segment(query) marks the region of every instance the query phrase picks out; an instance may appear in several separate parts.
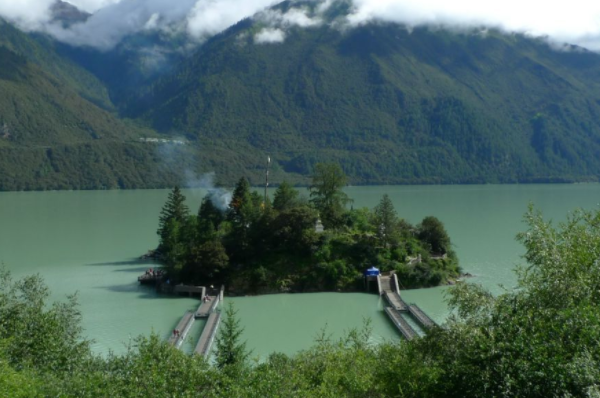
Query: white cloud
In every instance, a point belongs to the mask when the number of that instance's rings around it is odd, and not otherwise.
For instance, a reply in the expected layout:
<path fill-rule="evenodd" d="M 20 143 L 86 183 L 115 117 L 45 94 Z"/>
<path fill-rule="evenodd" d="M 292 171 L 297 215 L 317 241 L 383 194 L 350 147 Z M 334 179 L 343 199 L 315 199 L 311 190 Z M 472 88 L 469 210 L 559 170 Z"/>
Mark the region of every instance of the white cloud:
<path fill-rule="evenodd" d="M 261 10 L 278 2 L 277 0 L 199 0 L 191 12 L 188 18 L 188 28 L 190 33 L 197 37 L 204 37 L 216 34 L 245 18 L 249 17 Z"/>
<path fill-rule="evenodd" d="M 322 24 L 322 19 L 318 16 L 311 18 L 308 14 L 308 10 L 293 8 L 284 13 L 279 10 L 267 9 L 258 13 L 255 17 L 255 19 L 271 26 L 274 27 L 288 28 L 293 26 L 297 26 L 305 28 L 316 26 Z"/>
<path fill-rule="evenodd" d="M 254 41 L 256 44 L 277 43 L 282 43 L 285 39 L 285 33 L 283 30 L 275 28 L 264 28 L 258 33 L 254 36 Z"/>
<path fill-rule="evenodd" d="M 92 13 L 108 5 L 118 3 L 123 0 L 62 0 L 68 2 L 77 7 L 81 10 L 86 11 Z"/>
<path fill-rule="evenodd" d="M 67 29 L 57 24 L 45 26 L 45 30 L 60 40 L 75 45 L 87 45 L 102 49 L 109 49 L 117 44 L 127 35 L 148 29 L 166 28 L 172 24 L 180 22 L 186 18 L 189 12 L 195 4 L 197 0 L 179 0 L 175 1 L 155 0 L 123 0 L 101 8 L 89 18 L 86 22 L 74 25 Z"/>
<path fill-rule="evenodd" d="M 285 13 L 282 17 L 284 24 L 294 25 L 301 27 L 309 27 L 318 25 L 322 23 L 322 20 L 318 17 L 314 19 L 308 16 L 307 10 L 296 9 L 292 9 Z"/>
<path fill-rule="evenodd" d="M 15 22 L 22 28 L 28 30 L 35 30 L 40 28 L 49 18 L 49 9 L 55 0 L 0 0 L 0 16 Z"/>
<path fill-rule="evenodd" d="M 538 36 L 548 36 L 551 40 L 582 45 L 592 49 L 600 50 L 600 2 L 585 0 L 573 0 L 567 3 L 537 0 L 508 0 L 491 2 L 487 1 L 459 0 L 450 1 L 442 0 L 353 0 L 355 11 L 348 19 L 354 25 L 376 20 L 402 23 L 413 26 L 424 25 L 433 25 L 449 27 L 473 27 L 485 25 L 502 29 L 511 32 L 520 32 Z"/>
<path fill-rule="evenodd" d="M 467 0 L 351 0 L 353 4 L 353 14 L 347 19 L 351 27 L 372 21 L 384 21 L 401 23 L 409 26 L 430 25 L 457 28 L 479 27 L 484 25 L 498 28 L 511 32 L 520 32 L 547 37 L 556 43 L 567 42 L 600 51 L 600 1 L 584 0 L 572 0 L 568 2 L 533 0 L 507 0 L 501 1 Z M 57 26 L 48 27 L 49 9 L 54 0 L 0 0 L 0 16 L 15 22 L 25 30 L 36 30 L 47 29 L 60 39 L 75 44 L 85 44 L 109 49 L 125 35 L 142 30 L 146 27 L 163 28 L 172 24 L 186 24 L 190 34 L 197 38 L 204 38 L 222 31 L 228 27 L 278 2 L 278 0 L 69 0 L 75 5 L 86 11 L 96 13 L 87 23 L 76 25 L 67 31 Z M 322 23 L 318 15 L 332 5 L 335 0 L 324 0 L 316 9 L 316 17 L 301 9 L 293 9 L 284 14 L 279 11 L 270 11 L 275 23 L 269 26 L 285 30 L 291 26 L 309 27 Z"/>

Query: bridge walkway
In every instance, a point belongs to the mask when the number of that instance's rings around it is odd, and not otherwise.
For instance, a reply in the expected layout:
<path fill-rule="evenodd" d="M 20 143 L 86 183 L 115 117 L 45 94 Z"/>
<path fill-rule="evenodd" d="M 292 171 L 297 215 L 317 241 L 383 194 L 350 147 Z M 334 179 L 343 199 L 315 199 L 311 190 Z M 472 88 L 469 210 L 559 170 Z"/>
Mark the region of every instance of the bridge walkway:
<path fill-rule="evenodd" d="M 416 337 L 418 337 L 418 334 L 402 316 L 400 312 L 390 307 L 386 307 L 385 310 L 388 315 L 394 324 L 402 334 L 406 340 L 411 340 Z"/>
<path fill-rule="evenodd" d="M 221 318 L 221 312 L 212 312 L 209 316 L 203 331 L 201 335 L 194 351 L 197 355 L 208 356 L 209 354 L 220 324 Z"/>
<path fill-rule="evenodd" d="M 211 313 L 215 311 L 220 301 L 220 296 L 219 295 L 215 296 L 208 296 L 208 301 L 203 300 L 194 315 L 196 319 L 201 318 L 208 318 Z"/>
<path fill-rule="evenodd" d="M 398 311 L 408 311 L 408 306 L 401 297 L 397 289 L 397 285 L 395 275 L 391 275 L 389 276 L 379 276 L 378 279 L 379 279 L 378 286 L 380 286 L 380 295 L 383 295 L 391 306 Z"/>
<path fill-rule="evenodd" d="M 181 319 L 177 325 L 175 329 L 179 332 L 178 334 L 172 333 L 168 341 L 168 343 L 172 345 L 177 348 L 179 348 L 185 339 L 195 319 L 194 315 L 191 311 L 187 311 Z"/>
<path fill-rule="evenodd" d="M 430 329 L 436 325 L 434 321 L 424 312 L 415 304 L 408 305 L 408 310 L 410 313 L 424 329 Z"/>

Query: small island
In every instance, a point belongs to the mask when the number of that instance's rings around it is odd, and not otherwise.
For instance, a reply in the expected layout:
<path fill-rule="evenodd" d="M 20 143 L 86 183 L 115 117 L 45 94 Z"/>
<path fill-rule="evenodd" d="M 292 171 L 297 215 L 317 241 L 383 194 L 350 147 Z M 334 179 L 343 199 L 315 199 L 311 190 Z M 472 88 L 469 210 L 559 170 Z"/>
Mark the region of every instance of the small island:
<path fill-rule="evenodd" d="M 402 288 L 423 288 L 452 283 L 461 274 L 457 258 L 443 224 L 434 216 L 425 217 L 418 225 L 412 225 L 397 215 L 389 195 L 385 194 L 374 209 L 351 207 L 352 200 L 342 191 L 348 180 L 338 164 L 322 164 L 315 165 L 309 197 L 304 197 L 287 182 L 280 183 L 272 198 L 252 190 L 247 178 L 240 178 L 229 201 L 223 201 L 220 190 L 210 190 L 203 199 L 197 215 L 191 214 L 185 202 L 186 198 L 177 186 L 172 190 L 161 212 L 158 232 L 160 244 L 153 254 L 163 265 L 169 284 L 212 285 L 226 284 L 229 294 L 254 294 L 288 292 L 355 291 L 364 289 L 364 271 L 373 265 L 383 272 L 395 271 Z"/>

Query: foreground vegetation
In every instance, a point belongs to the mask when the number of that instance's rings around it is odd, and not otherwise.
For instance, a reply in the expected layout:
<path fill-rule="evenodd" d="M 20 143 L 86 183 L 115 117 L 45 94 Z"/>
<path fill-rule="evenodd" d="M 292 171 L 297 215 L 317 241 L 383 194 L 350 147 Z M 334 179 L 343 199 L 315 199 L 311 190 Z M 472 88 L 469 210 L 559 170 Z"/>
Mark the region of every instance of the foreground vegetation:
<path fill-rule="evenodd" d="M 184 197 L 178 188 L 174 189 L 162 211 L 158 233 L 160 237 L 158 252 L 166 267 L 171 282 L 207 285 L 224 283 L 230 291 L 244 293 L 295 291 L 351 290 L 364 289 L 364 271 L 374 265 L 382 271 L 397 271 L 403 288 L 436 286 L 458 277 L 460 272 L 457 259 L 442 223 L 436 217 L 427 217 L 416 227 L 398 217 L 390 198 L 386 194 L 372 211 L 366 208 L 346 210 L 350 200 L 342 189 L 346 184 L 346 177 L 339 166 L 334 164 L 317 164 L 310 189 L 310 199 L 302 198 L 299 192 L 285 182 L 279 186 L 272 200 L 252 190 L 246 178 L 240 179 L 228 204 L 223 203 L 217 192 L 210 192 L 203 200 L 197 215 L 190 215 Z"/>
<path fill-rule="evenodd" d="M 0 396 L 15 397 L 319 397 L 595 397 L 600 394 L 600 278 L 600 212 L 576 212 L 557 228 L 542 219 L 541 215 L 531 210 L 524 216 L 529 228 L 517 238 L 525 245 L 527 265 L 517 270 L 518 282 L 515 288 L 495 297 L 477 285 L 459 284 L 450 290 L 450 304 L 454 311 L 444 328 L 435 329 L 422 339 L 399 343 L 369 344 L 368 329 L 351 332 L 338 342 L 319 335 L 313 347 L 292 357 L 275 353 L 261 363 L 248 362 L 246 351 L 234 333 L 239 329 L 230 310 L 219 347 L 223 347 L 214 366 L 197 356 L 191 357 L 167 345 L 156 336 L 138 338 L 125 355 L 100 358 L 91 355 L 88 342 L 82 337 L 75 297 L 51 306 L 45 304 L 48 292 L 38 275 L 13 282 L 6 271 L 0 271 Z M 225 345 L 227 337 L 235 344 Z"/>

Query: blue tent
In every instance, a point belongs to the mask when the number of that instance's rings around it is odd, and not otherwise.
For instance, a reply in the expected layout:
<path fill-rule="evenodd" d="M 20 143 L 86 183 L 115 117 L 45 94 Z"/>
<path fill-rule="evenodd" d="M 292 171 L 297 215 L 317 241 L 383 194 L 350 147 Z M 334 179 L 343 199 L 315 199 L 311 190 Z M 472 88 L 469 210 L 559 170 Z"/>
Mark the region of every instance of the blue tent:
<path fill-rule="evenodd" d="M 365 275 L 368 276 L 375 276 L 380 275 L 380 273 L 379 269 L 373 266 L 365 271 Z"/>

